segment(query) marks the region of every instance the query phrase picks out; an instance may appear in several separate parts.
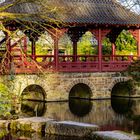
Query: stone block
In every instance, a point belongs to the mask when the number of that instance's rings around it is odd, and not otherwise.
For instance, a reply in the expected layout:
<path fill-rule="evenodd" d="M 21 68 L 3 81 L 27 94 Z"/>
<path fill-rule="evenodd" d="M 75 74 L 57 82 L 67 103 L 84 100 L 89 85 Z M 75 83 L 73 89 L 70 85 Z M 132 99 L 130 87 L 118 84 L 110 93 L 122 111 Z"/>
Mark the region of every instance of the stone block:
<path fill-rule="evenodd" d="M 36 132 L 38 132 L 45 131 L 45 127 L 47 122 L 52 121 L 52 119 L 45 118 L 41 117 L 33 117 L 29 118 L 25 118 L 14 120 L 11 121 L 10 128 L 11 130 L 20 131 Z M 44 127 L 44 131 L 43 129 Z"/>
<path fill-rule="evenodd" d="M 10 124 L 10 120 L 0 120 L 0 128 L 8 128 L 9 124 Z"/>
<path fill-rule="evenodd" d="M 96 131 L 98 132 L 93 132 L 90 136 L 91 139 L 94 140 L 96 139 L 99 140 L 97 139 L 102 140 L 138 140 L 139 138 L 138 137 L 131 134 L 120 131 Z"/>
<path fill-rule="evenodd" d="M 53 121 L 55 122 L 47 123 L 46 128 L 46 133 L 49 134 L 61 135 L 65 136 L 69 136 L 84 137 L 88 136 L 91 132 L 96 131 L 100 128 L 96 125 L 89 124 L 83 123 L 74 122 L 70 121 L 63 121 L 57 122 Z"/>

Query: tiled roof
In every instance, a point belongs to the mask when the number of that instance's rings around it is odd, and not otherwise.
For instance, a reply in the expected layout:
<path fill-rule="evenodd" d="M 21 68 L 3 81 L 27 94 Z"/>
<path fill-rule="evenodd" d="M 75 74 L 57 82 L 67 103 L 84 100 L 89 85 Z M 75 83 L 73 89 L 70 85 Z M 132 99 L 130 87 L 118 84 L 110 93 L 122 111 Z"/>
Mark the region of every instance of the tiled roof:
<path fill-rule="evenodd" d="M 43 3 L 44 1 L 44 6 L 30 2 L 31 3 L 27 2 L 22 3 L 9 7 L 6 11 L 13 13 L 31 14 L 29 15 L 31 16 L 20 17 L 16 17 L 16 18 L 21 20 L 36 21 L 48 21 L 48 15 L 52 17 L 54 14 L 52 14 L 45 12 L 44 8 L 46 8 L 48 4 L 55 9 L 57 8 L 58 10 L 61 9 L 61 12 L 58 12 L 57 16 L 55 15 L 55 18 L 62 20 L 66 23 L 70 23 L 87 24 L 101 24 L 120 25 L 140 25 L 140 18 L 137 14 L 132 12 L 124 7 L 114 0 L 42 0 Z M 2 3 L 0 6 L 4 5 L 8 3 L 13 3 L 11 2 L 16 0 L 5 0 L 5 3 Z"/>

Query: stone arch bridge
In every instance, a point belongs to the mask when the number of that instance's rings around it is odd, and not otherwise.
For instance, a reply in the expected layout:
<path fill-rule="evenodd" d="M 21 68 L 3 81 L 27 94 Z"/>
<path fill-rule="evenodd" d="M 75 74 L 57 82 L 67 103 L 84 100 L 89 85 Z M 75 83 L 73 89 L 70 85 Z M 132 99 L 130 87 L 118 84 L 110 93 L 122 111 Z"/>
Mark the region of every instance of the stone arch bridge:
<path fill-rule="evenodd" d="M 111 98 L 111 92 L 114 85 L 120 82 L 124 82 L 129 80 L 132 78 L 130 77 L 122 76 L 121 73 L 112 72 L 96 73 L 62 73 L 58 72 L 60 73 L 55 73 L 35 74 L 30 74 L 26 75 L 22 74 L 15 75 L 12 80 L 10 78 L 12 77 L 9 75 L 5 75 L 0 79 L 5 83 L 7 83 L 7 85 L 13 93 L 14 94 L 18 96 L 18 97 L 22 95 L 23 91 L 29 86 L 32 85 L 36 85 L 40 86 L 44 90 L 45 96 L 45 100 L 48 101 L 61 101 L 68 100 L 70 91 L 74 85 L 81 83 L 88 85 L 92 93 L 91 99 L 102 99 Z M 140 95 L 137 94 L 133 94 L 129 96 L 135 97 Z"/>

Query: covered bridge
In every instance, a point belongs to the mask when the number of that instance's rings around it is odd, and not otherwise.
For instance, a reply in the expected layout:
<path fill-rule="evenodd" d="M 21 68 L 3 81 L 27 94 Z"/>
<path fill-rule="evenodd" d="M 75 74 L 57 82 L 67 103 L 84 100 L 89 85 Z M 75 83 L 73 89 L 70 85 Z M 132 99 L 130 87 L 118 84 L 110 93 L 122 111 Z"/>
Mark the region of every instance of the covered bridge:
<path fill-rule="evenodd" d="M 124 7 L 119 3 L 115 0 L 48 0 L 36 1 L 20 0 L 22 1 L 14 0 L 4 0 L 0 5 L 0 7 L 4 10 L 0 11 L 3 13 L 1 18 L 1 22 L 7 30 L 4 31 L 5 37 L 0 41 L 1 47 L 3 42 L 7 42 L 5 44 L 6 47 L 0 50 L 6 53 L 2 58 L 3 58 L 1 66 L 1 72 L 8 72 L 12 69 L 16 73 L 35 73 L 41 70 L 49 71 L 70 72 L 109 72 L 122 71 L 126 69 L 131 63 L 134 59 L 137 60 L 140 56 L 140 16 Z M 124 29 L 129 31 L 133 35 L 137 42 L 137 55 L 115 55 L 115 41 L 118 36 Z M 97 41 L 98 50 L 97 54 L 91 54 L 79 55 L 77 52 L 77 43 L 82 36 L 86 31 L 90 31 L 96 39 Z M 36 54 L 36 43 L 38 39 L 46 30 L 49 33 L 54 42 L 53 45 L 54 50 L 52 54 L 40 55 Z M 73 46 L 72 50 L 72 54 L 59 54 L 59 39 L 66 33 L 70 38 Z M 102 50 L 102 42 L 105 37 L 109 38 L 109 39 L 112 44 L 112 55 L 103 55 Z M 22 31 L 25 34 L 18 40 L 12 42 L 12 36 L 8 31 L 14 32 L 18 30 Z M 28 47 L 32 47 L 31 48 L 31 53 L 29 54 L 27 53 Z M 28 41 L 32 42 L 29 46 Z M 36 61 L 39 57 L 40 61 Z"/>

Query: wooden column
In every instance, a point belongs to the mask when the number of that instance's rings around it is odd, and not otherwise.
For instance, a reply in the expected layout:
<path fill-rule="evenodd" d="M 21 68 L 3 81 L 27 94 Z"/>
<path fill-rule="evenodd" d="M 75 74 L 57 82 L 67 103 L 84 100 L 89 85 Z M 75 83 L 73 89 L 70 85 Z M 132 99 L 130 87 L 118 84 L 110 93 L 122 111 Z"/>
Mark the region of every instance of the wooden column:
<path fill-rule="evenodd" d="M 77 42 L 78 42 L 80 37 L 82 37 L 82 36 L 87 30 L 88 29 L 84 28 L 72 27 L 74 28 L 70 28 L 68 32 L 69 37 L 70 35 L 71 40 L 73 43 L 73 57 L 74 55 L 73 60 L 73 61 L 77 61 Z"/>
<path fill-rule="evenodd" d="M 27 37 L 25 35 L 24 40 L 24 52 L 26 56 L 27 54 Z"/>
<path fill-rule="evenodd" d="M 102 70 L 102 40 L 101 29 L 99 29 L 98 32 L 98 53 L 99 67 L 99 72 L 103 71 Z"/>
<path fill-rule="evenodd" d="M 31 46 L 32 52 L 31 56 L 32 54 L 32 59 L 35 60 L 36 58 L 36 53 L 35 44 L 35 40 L 33 38 L 31 41 Z"/>
<path fill-rule="evenodd" d="M 58 38 L 58 34 L 57 30 L 56 30 L 54 38 L 54 59 L 56 72 L 58 70 L 59 62 L 59 52 L 58 43 L 59 39 Z"/>
<path fill-rule="evenodd" d="M 138 29 L 138 43 L 137 54 L 139 58 L 140 56 L 140 29 Z"/>
<path fill-rule="evenodd" d="M 52 37 L 54 41 L 54 56 L 55 70 L 58 71 L 59 69 L 59 40 L 62 35 L 64 35 L 65 32 L 67 32 L 67 28 L 66 30 L 65 28 L 60 30 L 60 29 L 57 28 L 55 29 L 50 30 L 50 34 Z"/>
<path fill-rule="evenodd" d="M 135 38 L 137 42 L 137 56 L 140 57 L 140 29 L 136 29 L 134 30 L 129 30 L 129 31 L 133 36 Z"/>
<path fill-rule="evenodd" d="M 5 33 L 6 39 L 6 48 L 7 52 L 6 57 L 8 59 L 4 59 L 7 60 L 4 62 L 6 62 L 4 66 L 4 72 L 8 73 L 6 72 L 10 73 L 11 69 L 11 63 L 12 59 L 11 54 L 11 42 L 10 37 L 8 33 Z"/>
<path fill-rule="evenodd" d="M 115 50 L 115 45 L 116 44 L 112 43 L 112 59 L 114 62 Z"/>

